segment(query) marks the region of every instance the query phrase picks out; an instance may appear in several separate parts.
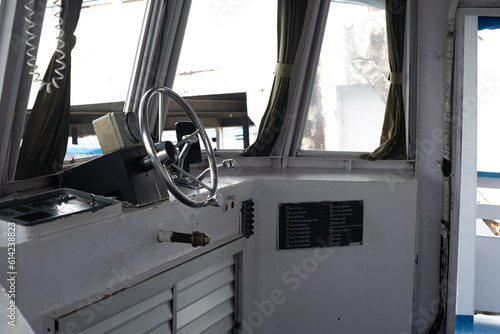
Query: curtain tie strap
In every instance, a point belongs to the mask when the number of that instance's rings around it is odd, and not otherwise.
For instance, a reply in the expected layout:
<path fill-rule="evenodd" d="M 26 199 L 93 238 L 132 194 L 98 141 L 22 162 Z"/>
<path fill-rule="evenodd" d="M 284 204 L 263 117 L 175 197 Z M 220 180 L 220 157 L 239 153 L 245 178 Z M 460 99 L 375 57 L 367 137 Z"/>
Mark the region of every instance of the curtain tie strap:
<path fill-rule="evenodd" d="M 402 85 L 403 83 L 403 73 L 397 72 L 390 72 L 389 79 L 391 84 L 396 85 Z"/>
<path fill-rule="evenodd" d="M 277 62 L 279 63 L 276 63 L 275 71 L 274 72 L 275 76 L 284 77 L 288 77 L 288 78 L 292 76 L 293 64 L 289 64 L 281 63 Z"/>
<path fill-rule="evenodd" d="M 65 52 L 70 53 L 74 47 L 76 43 L 76 39 L 75 35 L 68 33 L 64 33 L 63 35 L 59 37 L 60 44 L 62 41 L 64 44 L 61 48 L 61 50 Z"/>

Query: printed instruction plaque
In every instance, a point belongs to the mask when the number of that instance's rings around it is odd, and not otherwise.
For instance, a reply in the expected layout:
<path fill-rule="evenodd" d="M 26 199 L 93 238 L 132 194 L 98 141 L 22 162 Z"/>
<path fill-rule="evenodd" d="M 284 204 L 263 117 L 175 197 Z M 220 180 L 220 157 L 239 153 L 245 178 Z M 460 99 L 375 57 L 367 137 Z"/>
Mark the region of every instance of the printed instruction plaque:
<path fill-rule="evenodd" d="M 343 246 L 361 245 L 363 240 L 363 200 L 350 201 L 287 203 L 279 203 L 279 223 L 278 250 L 289 249 Z"/>

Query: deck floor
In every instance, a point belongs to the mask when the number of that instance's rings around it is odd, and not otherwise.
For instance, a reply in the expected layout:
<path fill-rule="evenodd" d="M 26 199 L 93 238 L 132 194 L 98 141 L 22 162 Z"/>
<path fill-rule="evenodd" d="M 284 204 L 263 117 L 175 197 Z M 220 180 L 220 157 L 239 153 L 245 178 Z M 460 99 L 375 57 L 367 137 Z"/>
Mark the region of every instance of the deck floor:
<path fill-rule="evenodd" d="M 479 314 L 475 314 L 473 322 L 461 322 L 457 320 L 455 326 L 455 334 L 500 334 L 500 316 Z"/>

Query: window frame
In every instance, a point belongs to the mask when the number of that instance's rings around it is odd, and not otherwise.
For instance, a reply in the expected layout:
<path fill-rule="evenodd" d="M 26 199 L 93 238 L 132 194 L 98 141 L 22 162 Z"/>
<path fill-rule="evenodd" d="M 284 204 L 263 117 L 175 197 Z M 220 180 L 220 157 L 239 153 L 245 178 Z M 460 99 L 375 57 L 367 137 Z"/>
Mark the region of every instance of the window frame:
<path fill-rule="evenodd" d="M 7 188 L 14 178 L 19 153 L 19 149 L 24 129 L 27 111 L 26 109 L 32 80 L 27 63 L 26 46 L 25 21 L 26 11 L 24 2 L 14 1 L 2 1 L 0 5 L 0 69 L 4 69 L 0 73 L 0 120 L 2 120 L 0 127 L 0 135 L 2 139 L 0 147 L 0 183 L 0 198 L 5 193 Z M 45 11 L 46 0 L 40 0 L 33 3 L 32 8 L 36 11 L 42 7 Z M 38 26 L 43 24 L 43 15 L 31 17 Z M 35 36 L 31 43 L 37 46 L 40 36 Z"/>

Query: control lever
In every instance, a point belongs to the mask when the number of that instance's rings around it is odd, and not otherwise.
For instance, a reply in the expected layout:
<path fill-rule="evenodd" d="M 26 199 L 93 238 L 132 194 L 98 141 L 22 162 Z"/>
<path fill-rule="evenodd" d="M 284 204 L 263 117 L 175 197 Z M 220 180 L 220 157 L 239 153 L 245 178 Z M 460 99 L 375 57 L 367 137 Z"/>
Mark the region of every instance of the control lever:
<path fill-rule="evenodd" d="M 186 171 L 189 172 L 189 163 L 185 163 L 186 158 L 189 152 L 192 145 L 196 143 L 198 143 L 198 138 L 195 131 L 194 135 L 187 135 L 183 136 L 181 141 L 177 144 L 183 145 L 182 150 L 179 156 L 178 162 L 178 166 L 181 168 L 185 168 Z M 177 171 L 177 176 L 181 178 L 181 174 L 180 171 Z"/>
<path fill-rule="evenodd" d="M 175 123 L 175 129 L 178 143 L 177 145 L 181 150 L 184 154 L 181 153 L 182 159 L 180 157 L 179 161 L 178 166 L 188 172 L 190 171 L 190 164 L 202 163 L 201 147 L 198 138 L 199 128 L 198 130 L 192 122 L 183 121 Z M 197 140 L 190 140 L 186 141 L 186 138 L 191 138 Z"/>
<path fill-rule="evenodd" d="M 236 161 L 233 159 L 225 159 L 227 160 L 223 160 L 221 163 L 217 164 L 217 169 L 222 169 L 220 168 L 227 169 L 231 169 L 236 167 Z M 206 168 L 202 173 L 197 176 L 197 179 L 200 181 L 204 179 L 209 173 L 210 172 L 210 168 Z"/>

